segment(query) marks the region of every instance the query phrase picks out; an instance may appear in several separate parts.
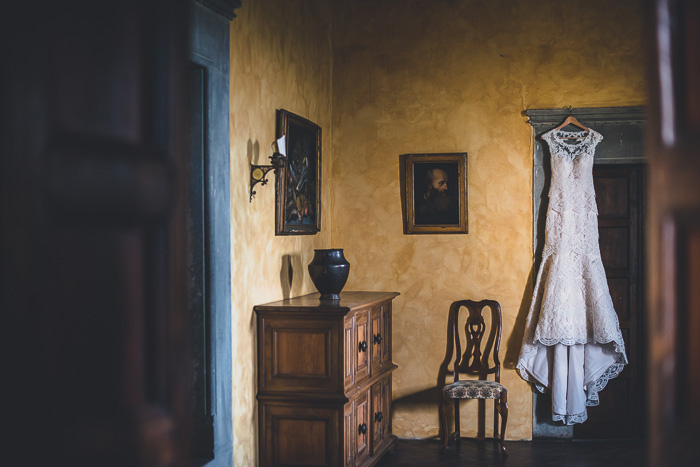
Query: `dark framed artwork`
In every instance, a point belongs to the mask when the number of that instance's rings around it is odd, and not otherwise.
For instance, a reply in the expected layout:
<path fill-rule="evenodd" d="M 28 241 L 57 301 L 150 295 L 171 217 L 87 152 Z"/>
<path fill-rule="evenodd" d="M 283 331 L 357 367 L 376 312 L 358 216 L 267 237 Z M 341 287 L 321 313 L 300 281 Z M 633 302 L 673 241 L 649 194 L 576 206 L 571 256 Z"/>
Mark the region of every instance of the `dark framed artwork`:
<path fill-rule="evenodd" d="M 402 205 L 404 210 L 404 234 L 468 234 L 467 187 L 467 153 L 440 153 L 438 154 L 406 154 L 401 156 L 402 189 L 403 193 Z"/>
<path fill-rule="evenodd" d="M 277 138 L 284 136 L 285 152 L 287 159 L 276 180 L 276 218 L 275 223 L 276 235 L 312 235 L 320 231 L 321 223 L 321 127 L 307 119 L 283 109 L 277 112 Z"/>

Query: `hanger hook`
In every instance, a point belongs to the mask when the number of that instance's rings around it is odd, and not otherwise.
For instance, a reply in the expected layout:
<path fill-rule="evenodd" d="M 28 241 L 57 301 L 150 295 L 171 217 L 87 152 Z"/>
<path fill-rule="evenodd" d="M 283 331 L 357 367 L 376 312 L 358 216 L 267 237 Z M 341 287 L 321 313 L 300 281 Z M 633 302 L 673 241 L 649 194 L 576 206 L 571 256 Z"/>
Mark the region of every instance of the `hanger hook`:
<path fill-rule="evenodd" d="M 573 109 L 572 105 L 568 105 L 570 106 L 564 108 L 567 110 L 568 110 L 569 115 L 572 115 L 573 111 Z"/>

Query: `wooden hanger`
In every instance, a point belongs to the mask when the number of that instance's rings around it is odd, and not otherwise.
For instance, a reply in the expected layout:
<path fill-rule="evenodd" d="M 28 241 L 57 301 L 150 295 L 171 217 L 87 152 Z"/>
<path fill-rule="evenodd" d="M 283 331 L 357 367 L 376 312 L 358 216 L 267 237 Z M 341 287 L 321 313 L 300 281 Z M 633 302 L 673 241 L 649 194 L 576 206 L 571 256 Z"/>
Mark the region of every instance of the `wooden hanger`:
<path fill-rule="evenodd" d="M 564 122 L 555 128 L 556 131 L 560 130 L 570 124 L 580 128 L 586 131 L 586 132 L 590 132 L 590 128 L 587 127 L 578 121 L 573 115 L 569 115 L 564 121 Z M 582 136 L 565 136 L 564 139 L 582 139 Z"/>

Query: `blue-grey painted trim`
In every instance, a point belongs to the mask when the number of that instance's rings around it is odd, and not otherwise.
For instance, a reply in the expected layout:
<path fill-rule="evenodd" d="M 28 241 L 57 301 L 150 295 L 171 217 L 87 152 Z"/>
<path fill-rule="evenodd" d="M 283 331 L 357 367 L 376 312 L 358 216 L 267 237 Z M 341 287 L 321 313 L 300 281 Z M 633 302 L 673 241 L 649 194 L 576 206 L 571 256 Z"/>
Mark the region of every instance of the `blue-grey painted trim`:
<path fill-rule="evenodd" d="M 551 172 L 548 149 L 541 139 L 541 135 L 562 123 L 568 115 L 573 115 L 583 124 L 602 134 L 604 139 L 597 147 L 594 164 L 646 163 L 646 159 L 643 149 L 646 108 L 642 107 L 605 107 L 599 108 L 546 109 L 532 109 L 524 112 L 532 126 L 534 140 L 533 151 L 533 224 L 534 278 L 539 268 L 545 237 L 546 212 L 548 200 L 549 181 Z M 533 393 L 533 438 L 573 438 L 574 434 L 573 426 L 566 426 L 551 421 L 551 399 L 549 394 Z"/>
<path fill-rule="evenodd" d="M 241 7 L 241 0 L 195 0 L 199 3 L 209 8 L 213 11 L 224 17 L 225 19 L 230 20 L 234 19 L 236 16 L 234 10 Z"/>
<path fill-rule="evenodd" d="M 211 408 L 214 419 L 214 460 L 204 464 L 208 466 L 233 466 L 233 443 L 231 317 L 231 255 L 230 232 L 230 190 L 229 89 L 229 58 L 230 44 L 228 19 L 196 1 L 193 6 L 190 44 L 191 48 L 190 61 L 206 69 L 206 86 L 207 104 L 205 150 L 206 239 L 208 258 L 206 274 L 211 317 L 209 329 L 211 340 Z"/>

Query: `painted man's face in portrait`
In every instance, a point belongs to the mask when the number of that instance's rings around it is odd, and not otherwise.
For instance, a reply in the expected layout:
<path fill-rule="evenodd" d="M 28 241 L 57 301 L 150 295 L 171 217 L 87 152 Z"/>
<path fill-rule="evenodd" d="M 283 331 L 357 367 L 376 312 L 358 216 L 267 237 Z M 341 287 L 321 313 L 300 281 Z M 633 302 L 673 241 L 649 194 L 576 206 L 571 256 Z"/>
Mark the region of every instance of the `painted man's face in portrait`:
<path fill-rule="evenodd" d="M 429 187 L 439 192 L 443 192 L 447 191 L 448 187 L 447 182 L 448 182 L 448 178 L 447 174 L 444 170 L 440 169 L 432 169 L 432 182 Z"/>
<path fill-rule="evenodd" d="M 433 168 L 426 173 L 426 191 L 424 196 L 426 200 L 431 199 L 434 203 L 436 202 L 442 204 L 446 203 L 450 196 L 448 183 L 449 179 L 446 171 L 438 168 Z M 446 207 L 444 206 L 440 206 L 441 209 Z"/>
<path fill-rule="evenodd" d="M 419 204 L 417 212 L 417 222 L 429 223 L 433 224 L 452 223 L 455 211 L 454 207 L 455 205 L 453 197 L 449 189 L 449 177 L 445 170 L 438 168 L 432 168 L 426 173 L 425 186 L 425 191 L 422 199 Z"/>

